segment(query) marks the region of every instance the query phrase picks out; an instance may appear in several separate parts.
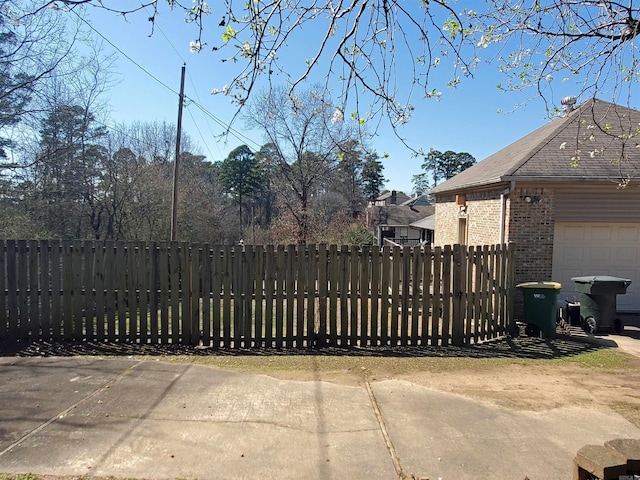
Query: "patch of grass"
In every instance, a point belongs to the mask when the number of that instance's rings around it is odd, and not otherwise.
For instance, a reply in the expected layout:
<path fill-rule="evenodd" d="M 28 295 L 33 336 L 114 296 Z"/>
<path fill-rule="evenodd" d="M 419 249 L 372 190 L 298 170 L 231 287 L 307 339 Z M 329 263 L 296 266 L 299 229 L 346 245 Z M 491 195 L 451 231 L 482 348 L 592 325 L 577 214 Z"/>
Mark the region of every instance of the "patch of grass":
<path fill-rule="evenodd" d="M 615 349 L 601 349 L 553 360 L 562 363 L 573 363 L 590 368 L 605 371 L 611 371 L 624 370 L 632 367 L 632 363 L 635 358 L 631 355 Z"/>
<path fill-rule="evenodd" d="M 534 359 L 501 357 L 489 358 L 421 356 L 368 356 L 346 355 L 286 355 L 282 354 L 264 355 L 207 355 L 203 356 L 173 355 L 159 357 L 158 360 L 179 363 L 191 363 L 245 373 L 272 375 L 292 375 L 309 379 L 316 378 L 318 373 L 327 374 L 343 373 L 357 377 L 370 376 L 376 377 L 409 375 L 414 373 L 425 372 L 451 373 L 465 371 L 487 371 L 515 365 L 526 366 L 545 366 L 576 364 L 586 368 L 606 372 L 616 372 L 636 368 L 638 364 L 637 358 L 615 349 L 602 349 L 554 359 Z"/>
<path fill-rule="evenodd" d="M 39 480 L 41 477 L 37 475 L 29 473 L 23 474 L 14 474 L 0 473 L 0 480 Z"/>
<path fill-rule="evenodd" d="M 329 374 L 336 373 L 352 374 L 358 377 L 367 376 L 399 376 L 428 371 L 443 373 L 467 370 L 481 371 L 512 365 L 539 362 L 539 360 L 527 360 L 507 358 L 427 357 L 363 356 L 333 355 L 276 355 L 254 356 L 205 356 L 197 357 L 179 356 L 162 357 L 162 361 L 197 364 L 246 373 L 272 375 L 285 374 L 307 374 L 309 378 L 313 378 L 315 373 Z"/>

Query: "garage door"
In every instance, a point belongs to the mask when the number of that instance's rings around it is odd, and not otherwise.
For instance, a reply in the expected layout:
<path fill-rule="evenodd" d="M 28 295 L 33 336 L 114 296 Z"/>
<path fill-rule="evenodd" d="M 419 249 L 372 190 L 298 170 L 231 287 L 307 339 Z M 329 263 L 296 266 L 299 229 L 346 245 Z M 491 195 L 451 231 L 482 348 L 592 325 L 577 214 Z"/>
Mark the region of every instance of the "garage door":
<path fill-rule="evenodd" d="M 554 239 L 553 260 L 553 280 L 562 283 L 561 299 L 577 297 L 571 278 L 576 276 L 595 275 L 609 275 L 631 279 L 632 283 L 626 294 L 617 296 L 617 306 L 619 311 L 640 311 L 640 223 L 556 223 Z"/>

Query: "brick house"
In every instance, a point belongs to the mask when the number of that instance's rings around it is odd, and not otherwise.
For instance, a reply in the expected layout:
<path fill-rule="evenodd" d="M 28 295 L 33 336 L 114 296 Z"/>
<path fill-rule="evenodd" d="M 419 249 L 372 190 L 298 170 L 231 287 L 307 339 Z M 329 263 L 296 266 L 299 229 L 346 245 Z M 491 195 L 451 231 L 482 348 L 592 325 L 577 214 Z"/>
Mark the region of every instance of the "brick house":
<path fill-rule="evenodd" d="M 632 279 L 626 295 L 618 296 L 617 305 L 620 311 L 640 311 L 640 111 L 598 100 L 592 99 L 575 108 L 569 105 L 563 116 L 559 117 L 438 186 L 430 192 L 436 201 L 435 245 L 456 244 L 480 245 L 515 242 L 515 283 L 552 280 L 562 283 L 561 300 L 574 298 L 576 294 L 571 277 L 585 275 L 611 275 Z M 516 317 L 522 314 L 521 295 L 516 295 Z"/>

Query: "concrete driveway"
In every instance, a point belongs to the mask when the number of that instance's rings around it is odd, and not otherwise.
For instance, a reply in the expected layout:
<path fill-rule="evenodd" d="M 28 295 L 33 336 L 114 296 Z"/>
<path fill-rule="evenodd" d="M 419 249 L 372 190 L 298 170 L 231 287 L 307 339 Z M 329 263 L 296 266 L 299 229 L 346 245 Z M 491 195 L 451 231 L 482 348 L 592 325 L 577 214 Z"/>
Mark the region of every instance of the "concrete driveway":
<path fill-rule="evenodd" d="M 84 475 L 156 479 L 192 478 L 205 479 L 331 479 L 357 478 L 378 479 L 411 478 L 448 479 L 570 479 L 572 460 L 581 446 L 618 437 L 640 438 L 640 430 L 618 415 L 573 408 L 536 413 L 513 411 L 398 380 L 381 381 L 354 387 L 323 382 L 284 381 L 261 375 L 230 372 L 209 367 L 127 358 L 69 357 L 1 357 L 0 362 L 0 472 L 79 476 Z"/>

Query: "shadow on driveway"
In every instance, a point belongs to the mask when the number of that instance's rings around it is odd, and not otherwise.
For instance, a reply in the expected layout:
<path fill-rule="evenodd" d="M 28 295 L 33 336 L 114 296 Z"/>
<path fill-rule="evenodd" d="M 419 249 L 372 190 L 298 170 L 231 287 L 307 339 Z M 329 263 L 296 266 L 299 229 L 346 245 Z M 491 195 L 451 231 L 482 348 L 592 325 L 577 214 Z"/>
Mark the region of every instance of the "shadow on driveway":
<path fill-rule="evenodd" d="M 48 357 L 53 356 L 84 356 L 88 355 L 111 356 L 160 356 L 181 355 L 204 356 L 212 355 L 223 356 L 265 356 L 284 355 L 398 357 L 441 357 L 550 359 L 576 355 L 601 349 L 617 347 L 616 341 L 605 338 L 579 335 L 560 335 L 553 340 L 530 337 L 505 338 L 462 347 L 452 346 L 443 347 L 429 346 L 414 346 L 347 348 L 334 347 L 316 348 L 287 348 L 218 349 L 177 345 L 159 345 L 124 343 L 66 342 L 20 342 L 16 344 L 0 343 L 0 356 Z M 627 332 L 635 338 L 640 338 L 640 332 Z"/>

